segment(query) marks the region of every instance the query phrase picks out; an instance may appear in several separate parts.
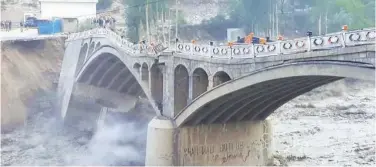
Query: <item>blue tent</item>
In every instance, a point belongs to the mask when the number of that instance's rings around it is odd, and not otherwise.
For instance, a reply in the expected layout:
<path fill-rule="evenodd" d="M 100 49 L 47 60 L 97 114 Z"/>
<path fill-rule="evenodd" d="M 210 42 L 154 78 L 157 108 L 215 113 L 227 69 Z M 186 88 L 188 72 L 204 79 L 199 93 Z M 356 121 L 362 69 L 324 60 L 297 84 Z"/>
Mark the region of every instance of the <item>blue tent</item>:
<path fill-rule="evenodd" d="M 53 34 L 58 33 L 62 31 L 61 26 L 62 28 L 62 23 L 61 19 L 57 18 L 54 18 L 50 20 L 44 19 L 38 19 L 37 21 L 38 29 L 38 33 L 41 34 Z"/>

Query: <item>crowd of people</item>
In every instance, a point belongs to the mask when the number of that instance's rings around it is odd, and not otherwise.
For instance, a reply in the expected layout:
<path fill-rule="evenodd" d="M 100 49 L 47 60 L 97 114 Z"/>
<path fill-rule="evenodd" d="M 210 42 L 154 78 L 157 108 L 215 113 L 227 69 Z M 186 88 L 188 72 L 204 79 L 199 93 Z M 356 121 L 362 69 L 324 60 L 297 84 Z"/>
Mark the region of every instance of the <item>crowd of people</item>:
<path fill-rule="evenodd" d="M 114 29 L 114 28 L 116 21 L 113 17 L 104 15 L 100 15 L 98 16 L 97 16 L 91 19 L 91 22 L 92 24 L 98 26 L 96 27 L 109 28 Z"/>
<path fill-rule="evenodd" d="M 4 20 L 6 21 L 1 21 L 1 29 L 6 31 L 10 31 L 12 28 L 12 21 L 8 20 Z"/>

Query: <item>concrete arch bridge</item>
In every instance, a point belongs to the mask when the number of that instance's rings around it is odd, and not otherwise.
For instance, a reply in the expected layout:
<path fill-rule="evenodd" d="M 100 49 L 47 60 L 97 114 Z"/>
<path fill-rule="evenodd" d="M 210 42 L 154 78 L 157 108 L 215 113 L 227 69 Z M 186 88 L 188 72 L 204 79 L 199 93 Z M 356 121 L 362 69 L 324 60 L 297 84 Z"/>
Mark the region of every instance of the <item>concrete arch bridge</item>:
<path fill-rule="evenodd" d="M 73 109 L 78 100 L 82 103 L 90 101 L 99 107 L 98 111 L 132 112 L 139 102 L 146 99 L 157 116 L 149 123 L 146 158 L 146 165 L 267 165 L 271 156 L 271 125 L 267 117 L 286 102 L 317 87 L 345 78 L 354 78 L 375 81 L 375 27 L 351 32 L 341 32 L 319 36 L 280 41 L 259 45 L 247 45 L 231 47 L 202 45 L 187 43 L 178 43 L 172 48 L 158 52 L 145 45 L 135 45 L 123 39 L 115 33 L 105 29 L 95 29 L 70 35 L 66 43 L 66 49 L 58 86 L 59 96 L 58 106 L 62 118 L 68 120 L 76 118 L 97 120 L 102 114 L 95 115 L 90 118 L 84 113 L 80 113 Z"/>

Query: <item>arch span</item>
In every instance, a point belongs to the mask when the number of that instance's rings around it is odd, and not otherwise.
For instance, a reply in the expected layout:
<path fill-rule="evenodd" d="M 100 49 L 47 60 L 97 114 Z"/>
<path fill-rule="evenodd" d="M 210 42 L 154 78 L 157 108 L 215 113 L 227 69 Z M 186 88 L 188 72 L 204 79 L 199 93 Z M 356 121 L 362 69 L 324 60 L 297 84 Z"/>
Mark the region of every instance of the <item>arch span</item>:
<path fill-rule="evenodd" d="M 192 99 L 194 99 L 203 93 L 207 91 L 208 85 L 208 76 L 204 69 L 200 68 L 198 68 L 194 70 L 192 76 Z"/>
<path fill-rule="evenodd" d="M 141 67 L 141 79 L 147 86 L 149 82 L 149 68 L 147 64 L 148 63 L 143 63 Z"/>
<path fill-rule="evenodd" d="M 101 45 L 101 42 L 97 42 L 95 48 L 95 50 L 99 49 Z"/>
<path fill-rule="evenodd" d="M 354 78 L 364 80 L 375 80 L 374 73 L 376 68 L 372 65 L 360 63 L 348 63 L 329 61 L 309 61 L 305 62 L 299 62 L 286 64 L 267 68 L 256 71 L 246 76 L 230 81 L 204 93 L 197 98 L 180 112 L 175 118 L 177 126 L 193 124 L 218 123 L 224 123 L 234 121 L 251 120 L 264 119 L 281 106 L 292 99 L 313 89 L 331 82 L 345 78 Z"/>
<path fill-rule="evenodd" d="M 187 68 L 183 65 L 179 64 L 181 65 L 176 66 L 176 67 L 174 71 L 174 86 L 174 111 L 176 112 L 181 110 L 182 109 L 187 106 L 189 95 L 189 74 Z"/>
<path fill-rule="evenodd" d="M 108 46 L 101 46 L 101 48 L 95 51 L 93 54 L 80 70 L 76 78 L 76 83 L 83 83 L 115 92 L 116 92 L 133 96 L 145 96 L 149 99 L 152 99 L 149 94 L 146 87 L 142 84 L 140 84 L 142 78 L 135 77 L 137 73 L 133 68 L 133 63 L 124 60 L 122 56 L 115 48 Z M 152 103 L 153 108 L 156 106 Z"/>
<path fill-rule="evenodd" d="M 133 68 L 138 74 L 140 71 L 141 65 L 139 63 L 135 63 L 133 66 Z"/>
<path fill-rule="evenodd" d="M 213 87 L 215 87 L 221 84 L 231 80 L 231 78 L 226 72 L 222 71 L 219 71 L 215 73 L 213 77 Z"/>
<path fill-rule="evenodd" d="M 95 42 L 93 41 L 90 43 L 89 50 L 88 54 L 92 54 L 95 48 Z"/>

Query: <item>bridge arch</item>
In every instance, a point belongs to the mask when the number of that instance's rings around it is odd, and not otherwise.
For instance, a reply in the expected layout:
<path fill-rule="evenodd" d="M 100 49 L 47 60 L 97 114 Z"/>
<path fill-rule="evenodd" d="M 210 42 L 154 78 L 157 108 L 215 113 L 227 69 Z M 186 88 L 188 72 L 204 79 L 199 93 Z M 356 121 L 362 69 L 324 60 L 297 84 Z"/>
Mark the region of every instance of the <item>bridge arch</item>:
<path fill-rule="evenodd" d="M 89 47 L 89 51 L 88 54 L 92 54 L 95 48 L 95 43 L 96 42 L 92 41 Z"/>
<path fill-rule="evenodd" d="M 147 86 L 149 82 L 149 69 L 148 64 L 144 62 L 141 66 L 141 79 Z"/>
<path fill-rule="evenodd" d="M 145 96 L 149 99 L 152 99 L 146 88 L 142 83 L 140 85 L 141 79 L 134 76 L 138 76 L 136 72 L 132 67 L 133 64 L 130 64 L 130 61 L 126 61 L 124 57 L 113 47 L 103 45 L 100 49 L 96 50 L 93 54 L 79 71 L 78 75 L 76 77 L 76 83 L 83 83 L 87 84 L 112 91 L 133 96 Z M 153 108 L 156 106 L 152 103 Z M 91 78 L 92 82 L 88 82 Z M 158 110 L 156 110 L 158 114 Z"/>
<path fill-rule="evenodd" d="M 278 108 L 292 99 L 313 89 L 332 82 L 345 78 L 352 78 L 364 80 L 375 80 L 374 74 L 375 68 L 373 65 L 361 63 L 348 63 L 329 61 L 313 62 L 315 61 L 306 61 L 286 64 L 267 68 L 256 71 L 250 74 L 228 82 L 206 92 L 197 98 L 180 112 L 179 112 L 175 118 L 177 126 L 187 125 L 194 124 L 192 125 L 211 123 L 226 123 L 234 121 L 253 120 L 263 120 Z"/>
<path fill-rule="evenodd" d="M 197 68 L 193 71 L 192 76 L 192 99 L 194 99 L 203 93 L 207 91 L 209 82 L 208 77 L 208 76 L 205 70 L 201 68 Z"/>
<path fill-rule="evenodd" d="M 189 97 L 189 73 L 187 69 L 184 65 L 179 64 L 179 65 L 176 66 L 174 72 L 174 86 L 174 110 L 175 112 L 179 111 L 185 107 L 187 105 Z"/>
<path fill-rule="evenodd" d="M 215 73 L 213 77 L 213 87 L 215 87 L 221 84 L 231 80 L 231 77 L 225 72 L 223 71 L 219 71 Z"/>
<path fill-rule="evenodd" d="M 139 63 L 135 63 L 133 66 L 133 68 L 137 73 L 141 73 L 140 72 L 141 65 Z"/>
<path fill-rule="evenodd" d="M 95 49 L 99 49 L 101 45 L 101 42 L 97 42 L 95 46 Z"/>

